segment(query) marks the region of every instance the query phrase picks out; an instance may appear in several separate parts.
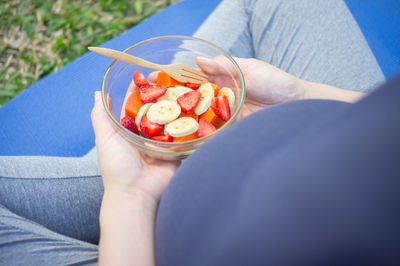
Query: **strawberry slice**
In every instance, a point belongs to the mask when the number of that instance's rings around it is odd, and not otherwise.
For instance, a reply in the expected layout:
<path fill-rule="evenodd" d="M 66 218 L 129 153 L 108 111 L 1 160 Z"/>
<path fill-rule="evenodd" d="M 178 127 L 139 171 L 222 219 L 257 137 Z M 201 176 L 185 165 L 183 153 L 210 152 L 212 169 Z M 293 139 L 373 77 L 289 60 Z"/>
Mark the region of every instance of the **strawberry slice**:
<path fill-rule="evenodd" d="M 185 86 L 194 90 L 200 89 L 198 88 L 202 85 L 200 84 L 187 82 L 186 84 L 185 82 Z"/>
<path fill-rule="evenodd" d="M 140 88 L 145 85 L 149 85 L 149 83 L 145 78 L 143 74 L 137 70 L 136 70 L 133 76 L 134 83 Z"/>
<path fill-rule="evenodd" d="M 224 95 L 220 96 L 218 96 L 212 99 L 212 101 L 211 106 L 213 110 L 223 121 L 227 121 L 229 120 L 231 116 L 229 103 L 228 98 Z"/>
<path fill-rule="evenodd" d="M 216 131 L 216 127 L 211 123 L 204 119 L 200 118 L 199 120 L 198 135 L 199 137 L 203 137 L 208 135 Z"/>
<path fill-rule="evenodd" d="M 145 103 L 153 102 L 154 101 L 166 93 L 167 89 L 166 87 L 154 85 L 147 84 L 140 87 L 140 97 L 142 102 Z"/>
<path fill-rule="evenodd" d="M 159 135 L 161 136 L 156 136 L 149 138 L 152 140 L 163 142 L 171 142 L 173 141 L 173 137 L 169 135 Z"/>
<path fill-rule="evenodd" d="M 121 121 L 122 126 L 123 126 L 132 132 L 138 135 L 139 135 L 139 132 L 137 126 L 135 122 L 131 117 L 127 116 L 125 116 Z"/>
<path fill-rule="evenodd" d="M 164 128 L 164 126 L 150 121 L 147 117 L 148 116 L 144 115 L 141 120 L 140 125 L 140 129 L 142 133 L 146 136 L 150 138 L 156 136 L 160 135 Z"/>
<path fill-rule="evenodd" d="M 200 100 L 201 96 L 201 92 L 199 91 L 192 91 L 187 93 L 186 93 L 181 96 L 177 99 L 177 102 L 180 106 L 183 112 L 188 113 L 192 112 Z"/>

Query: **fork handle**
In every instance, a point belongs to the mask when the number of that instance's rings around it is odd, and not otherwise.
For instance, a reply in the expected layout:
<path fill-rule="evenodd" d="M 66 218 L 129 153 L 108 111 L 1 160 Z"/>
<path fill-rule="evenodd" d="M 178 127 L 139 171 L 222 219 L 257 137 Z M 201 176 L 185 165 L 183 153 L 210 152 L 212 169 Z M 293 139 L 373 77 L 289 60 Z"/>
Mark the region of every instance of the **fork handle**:
<path fill-rule="evenodd" d="M 144 67 L 162 71 L 163 69 L 162 65 L 156 64 L 148 61 L 141 58 L 130 55 L 126 53 L 111 49 L 99 47 L 88 47 L 89 50 L 96 53 L 109 57 L 128 63 Z"/>

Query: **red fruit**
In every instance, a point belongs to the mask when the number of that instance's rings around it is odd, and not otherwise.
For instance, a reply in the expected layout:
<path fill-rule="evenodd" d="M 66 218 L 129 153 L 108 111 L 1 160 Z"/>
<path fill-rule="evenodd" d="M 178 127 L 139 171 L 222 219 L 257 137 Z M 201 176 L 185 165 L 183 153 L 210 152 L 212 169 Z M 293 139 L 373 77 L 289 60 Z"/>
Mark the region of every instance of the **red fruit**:
<path fill-rule="evenodd" d="M 177 99 L 177 102 L 180 106 L 183 112 L 188 113 L 192 112 L 200 100 L 201 96 L 201 95 L 200 91 L 192 91 L 187 93 L 186 93 L 181 96 Z"/>
<path fill-rule="evenodd" d="M 200 84 L 187 82 L 186 84 L 185 82 L 185 86 L 194 90 L 200 89 L 198 88 L 202 85 Z"/>
<path fill-rule="evenodd" d="M 228 98 L 224 95 L 222 96 L 218 96 L 214 98 L 213 98 L 211 106 L 213 110 L 223 121 L 227 121 L 229 120 L 231 116 Z"/>
<path fill-rule="evenodd" d="M 211 123 L 204 119 L 200 118 L 199 120 L 198 135 L 199 137 L 203 137 L 208 135 L 216 131 L 216 127 Z"/>
<path fill-rule="evenodd" d="M 149 83 L 145 78 L 143 74 L 137 70 L 136 70 L 133 76 L 134 83 L 140 88 L 145 85 L 149 85 Z"/>
<path fill-rule="evenodd" d="M 166 87 L 154 85 L 151 85 L 147 84 L 149 85 L 144 85 L 141 87 L 140 88 L 140 97 L 142 102 L 145 103 L 153 102 L 154 101 L 166 93 L 167 89 Z"/>
<path fill-rule="evenodd" d="M 123 126 L 132 132 L 139 135 L 139 132 L 137 126 L 132 118 L 128 116 L 125 116 L 121 121 L 122 126 Z"/>
<path fill-rule="evenodd" d="M 171 142 L 173 141 L 173 137 L 169 135 L 159 135 L 161 136 L 156 136 L 149 138 L 152 140 L 163 142 Z"/>
<path fill-rule="evenodd" d="M 164 126 L 150 121 L 147 117 L 148 116 L 144 115 L 141 120 L 140 125 L 140 129 L 142 133 L 146 136 L 150 138 L 156 136 L 160 135 L 164 128 Z"/>

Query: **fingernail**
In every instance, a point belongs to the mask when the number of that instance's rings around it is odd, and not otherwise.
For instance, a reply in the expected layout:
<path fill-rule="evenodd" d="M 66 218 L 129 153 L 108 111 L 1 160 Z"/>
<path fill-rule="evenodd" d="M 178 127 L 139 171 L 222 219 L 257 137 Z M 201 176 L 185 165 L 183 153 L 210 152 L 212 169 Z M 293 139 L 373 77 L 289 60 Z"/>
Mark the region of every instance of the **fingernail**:
<path fill-rule="evenodd" d="M 201 69 L 206 72 L 212 72 L 213 70 L 213 60 L 210 59 L 202 56 L 198 56 L 200 57 L 197 57 L 197 62 Z"/>
<path fill-rule="evenodd" d="M 95 102 L 96 102 L 100 101 L 101 97 L 101 92 L 99 91 L 95 91 Z"/>
<path fill-rule="evenodd" d="M 199 60 L 208 63 L 206 62 L 211 62 L 212 60 L 208 58 L 202 56 L 198 56 L 197 59 Z"/>

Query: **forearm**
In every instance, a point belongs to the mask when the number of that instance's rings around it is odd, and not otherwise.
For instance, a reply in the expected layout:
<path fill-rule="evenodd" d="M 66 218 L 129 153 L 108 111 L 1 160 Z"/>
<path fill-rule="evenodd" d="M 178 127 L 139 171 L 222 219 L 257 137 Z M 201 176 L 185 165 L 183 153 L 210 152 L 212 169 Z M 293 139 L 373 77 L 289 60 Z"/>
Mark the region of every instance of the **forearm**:
<path fill-rule="evenodd" d="M 155 265 L 154 246 L 154 230 L 157 205 L 154 199 L 144 193 L 139 191 L 133 194 L 129 194 L 106 191 L 103 198 L 100 215 L 100 232 L 99 255 L 99 265 Z"/>
<path fill-rule="evenodd" d="M 348 90 L 341 89 L 331 86 L 324 84 L 316 83 L 303 80 L 300 80 L 299 84 L 303 99 L 326 99 L 342 101 L 349 102 L 355 102 L 365 96 L 365 93 Z"/>

